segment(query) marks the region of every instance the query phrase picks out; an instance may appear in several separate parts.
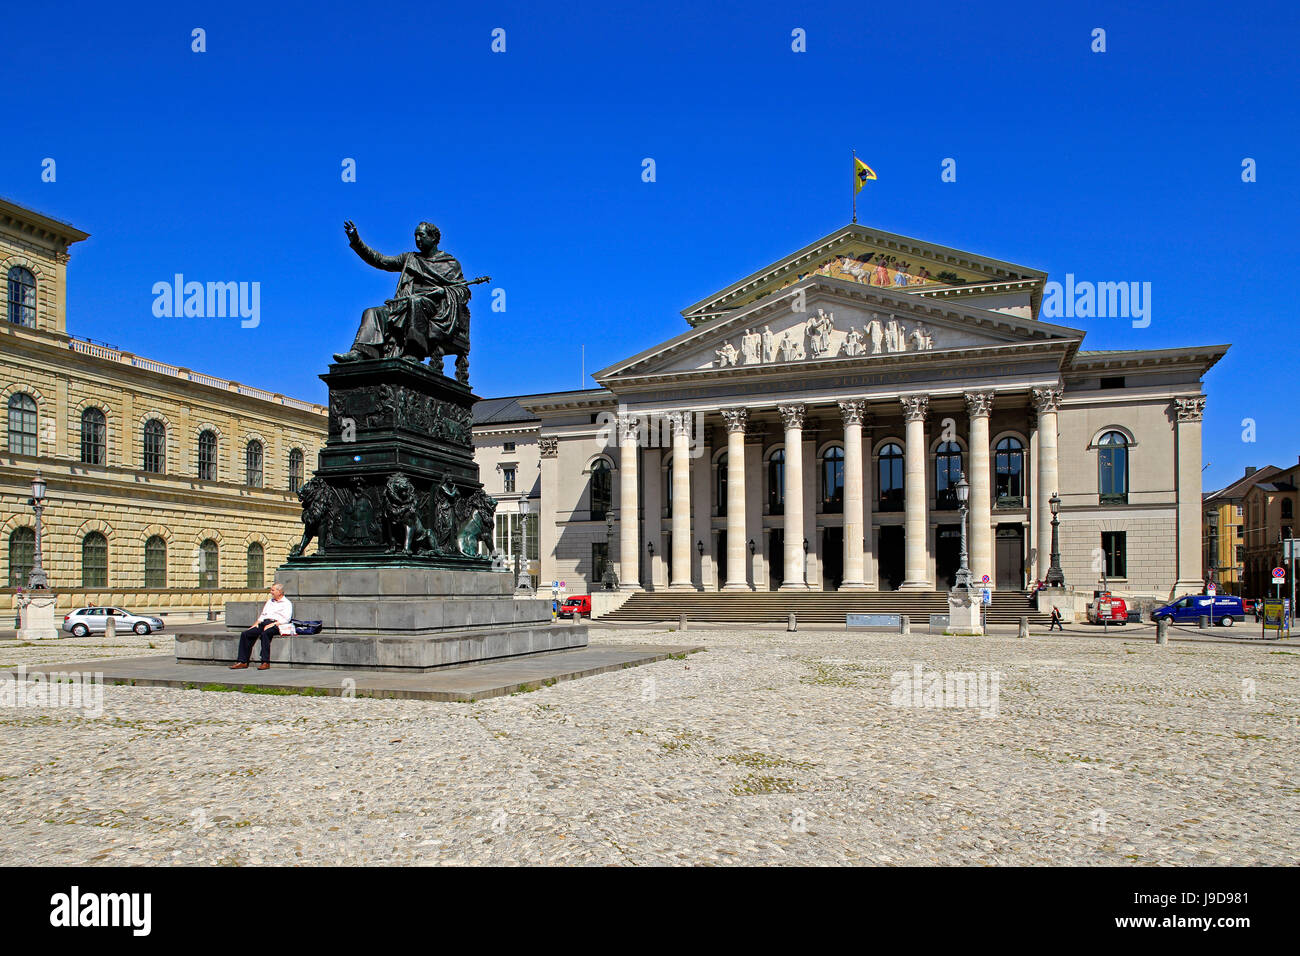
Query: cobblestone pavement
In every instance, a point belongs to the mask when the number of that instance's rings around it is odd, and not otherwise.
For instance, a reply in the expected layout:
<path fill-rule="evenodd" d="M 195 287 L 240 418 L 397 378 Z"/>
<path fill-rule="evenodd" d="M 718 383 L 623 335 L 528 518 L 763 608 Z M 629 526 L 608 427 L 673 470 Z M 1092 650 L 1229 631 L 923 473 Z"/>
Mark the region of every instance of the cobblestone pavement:
<path fill-rule="evenodd" d="M 121 687 L 105 687 L 103 715 L 95 719 L 70 709 L 0 708 L 0 859 L 9 864 L 577 863 L 586 864 L 1291 864 L 1300 848 L 1300 744 L 1300 648 L 1203 643 L 1156 646 L 1148 639 L 955 637 L 693 629 L 688 637 L 709 647 L 701 654 L 478 703 L 453 704 Z M 917 665 L 923 675 L 916 701 L 935 703 L 931 673 L 984 675 L 983 694 L 968 707 L 911 706 Z M 106 656 L 101 642 L 66 642 L 56 649 L 0 647 L 0 663 Z M 636 643 L 681 639 L 667 630 L 593 628 L 593 642 Z M 149 643 L 132 635 L 116 639 L 132 655 Z"/>

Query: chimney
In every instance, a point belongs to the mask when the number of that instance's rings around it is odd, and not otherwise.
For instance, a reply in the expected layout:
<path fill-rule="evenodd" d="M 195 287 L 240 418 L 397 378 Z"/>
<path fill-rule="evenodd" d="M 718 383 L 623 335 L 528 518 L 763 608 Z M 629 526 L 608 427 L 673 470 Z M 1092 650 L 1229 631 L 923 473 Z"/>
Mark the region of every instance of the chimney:
<path fill-rule="evenodd" d="M 1256 466 L 1246 466 L 1245 472 L 1245 476 L 1248 477 L 1254 474 L 1257 470 Z"/>

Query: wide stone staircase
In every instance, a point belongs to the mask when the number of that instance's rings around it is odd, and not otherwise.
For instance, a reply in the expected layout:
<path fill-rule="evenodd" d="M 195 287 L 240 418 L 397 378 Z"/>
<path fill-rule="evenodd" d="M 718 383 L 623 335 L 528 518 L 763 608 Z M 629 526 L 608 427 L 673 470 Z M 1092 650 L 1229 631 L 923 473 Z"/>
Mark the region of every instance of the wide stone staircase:
<path fill-rule="evenodd" d="M 927 626 L 930 615 L 948 614 L 947 593 L 942 591 L 907 591 L 861 592 L 844 591 L 770 592 L 668 591 L 636 592 L 618 609 L 596 619 L 602 623 L 625 623 L 675 621 L 685 612 L 689 622 L 760 624 L 786 623 L 789 613 L 794 612 L 800 624 L 845 624 L 846 614 L 907 614 L 914 626 Z M 1049 615 L 1037 613 L 1022 591 L 994 591 L 986 619 L 989 624 L 1016 624 L 1021 616 L 1027 616 L 1031 624 L 1043 625 L 1049 622 Z"/>

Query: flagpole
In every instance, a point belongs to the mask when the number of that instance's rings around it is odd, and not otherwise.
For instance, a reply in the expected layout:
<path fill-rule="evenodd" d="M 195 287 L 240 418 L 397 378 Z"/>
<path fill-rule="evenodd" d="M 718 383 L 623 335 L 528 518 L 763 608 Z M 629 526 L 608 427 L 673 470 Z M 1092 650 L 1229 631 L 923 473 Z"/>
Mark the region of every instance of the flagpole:
<path fill-rule="evenodd" d="M 856 152 L 854 147 L 852 151 L 854 163 L 853 164 L 852 197 L 852 223 L 856 224 L 856 194 L 857 190 L 856 171 Z"/>

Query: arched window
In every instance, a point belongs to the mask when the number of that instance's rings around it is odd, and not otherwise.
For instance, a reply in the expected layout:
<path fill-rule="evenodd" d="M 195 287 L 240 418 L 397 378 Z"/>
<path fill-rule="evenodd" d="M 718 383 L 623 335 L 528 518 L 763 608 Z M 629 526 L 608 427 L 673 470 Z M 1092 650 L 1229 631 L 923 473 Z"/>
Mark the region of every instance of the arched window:
<path fill-rule="evenodd" d="M 289 479 L 289 492 L 296 494 L 301 488 L 303 483 L 304 459 L 302 450 L 294 448 L 290 451 L 288 463 Z"/>
<path fill-rule="evenodd" d="M 219 577 L 219 554 L 218 547 L 215 541 L 211 539 L 205 539 L 200 546 L 200 566 L 199 587 L 212 589 L 218 587 Z"/>
<path fill-rule="evenodd" d="M 9 571 L 9 587 L 26 587 L 34 563 L 35 547 L 35 533 L 33 527 L 19 526 L 10 531 L 8 551 Z"/>
<path fill-rule="evenodd" d="M 204 430 L 199 434 L 197 463 L 199 479 L 213 481 L 217 480 L 217 439 L 215 433 L 209 430 Z"/>
<path fill-rule="evenodd" d="M 592 465 L 590 481 L 590 520 L 604 520 L 612 505 L 612 472 L 609 462 L 604 459 L 599 459 Z"/>
<path fill-rule="evenodd" d="M 718 458 L 715 465 L 716 470 L 715 483 L 715 494 L 717 506 L 716 515 L 721 516 L 727 516 L 727 494 L 728 464 L 729 456 L 728 452 L 722 452 Z"/>
<path fill-rule="evenodd" d="M 772 453 L 768 460 L 767 474 L 768 480 L 768 513 L 774 515 L 784 514 L 785 454 L 783 448 Z"/>
<path fill-rule="evenodd" d="M 954 442 L 943 442 L 936 450 L 936 469 L 935 482 L 937 510 L 954 510 L 958 508 L 956 486 L 962 474 L 962 454 L 960 446 Z"/>
<path fill-rule="evenodd" d="M 881 447 L 878 458 L 878 511 L 902 511 L 904 507 L 904 461 L 903 450 L 898 444 L 891 442 Z"/>
<path fill-rule="evenodd" d="M 1000 440 L 995 446 L 995 497 L 998 505 L 1004 507 L 1019 507 L 1023 505 L 1024 493 L 1024 452 L 1022 443 L 1014 437 L 1007 437 Z"/>
<path fill-rule="evenodd" d="M 35 400 L 27 393 L 15 393 L 8 400 L 8 449 L 11 453 L 34 456 L 38 454 L 37 433 L 37 406 Z"/>
<path fill-rule="evenodd" d="M 255 542 L 248 544 L 247 553 L 247 584 L 249 588 L 261 589 L 264 585 L 264 549 L 260 543 Z"/>
<path fill-rule="evenodd" d="M 142 446 L 142 464 L 145 471 L 153 473 L 163 473 L 165 469 L 166 428 L 163 422 L 157 419 L 150 419 L 144 424 Z"/>
<path fill-rule="evenodd" d="M 36 284 L 34 275 L 28 270 L 20 266 L 12 266 L 8 271 L 8 319 L 10 323 L 29 328 L 36 328 Z"/>
<path fill-rule="evenodd" d="M 98 532 L 89 532 L 84 536 L 82 546 L 82 587 L 93 588 L 104 588 L 108 586 L 108 549 L 106 537 Z"/>
<path fill-rule="evenodd" d="M 1127 503 L 1128 487 L 1128 439 L 1122 432 L 1111 431 L 1104 434 L 1099 441 L 1099 490 L 1101 503 Z"/>
<path fill-rule="evenodd" d="M 81 436 L 80 455 L 82 464 L 104 465 L 105 454 L 106 419 L 102 409 L 91 407 L 84 410 L 81 416 Z"/>
<path fill-rule="evenodd" d="M 246 483 L 249 487 L 261 488 L 263 484 L 263 447 L 260 441 L 250 440 L 246 446 Z"/>
<path fill-rule="evenodd" d="M 145 588 L 165 588 L 167 584 L 167 547 L 165 539 L 157 534 L 147 539 L 145 546 Z"/>
<path fill-rule="evenodd" d="M 845 455 L 842 447 L 834 446 L 827 449 L 822 456 L 821 469 L 821 511 L 825 513 L 843 513 L 844 473 Z"/>

